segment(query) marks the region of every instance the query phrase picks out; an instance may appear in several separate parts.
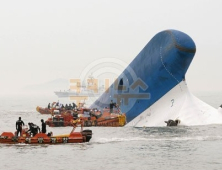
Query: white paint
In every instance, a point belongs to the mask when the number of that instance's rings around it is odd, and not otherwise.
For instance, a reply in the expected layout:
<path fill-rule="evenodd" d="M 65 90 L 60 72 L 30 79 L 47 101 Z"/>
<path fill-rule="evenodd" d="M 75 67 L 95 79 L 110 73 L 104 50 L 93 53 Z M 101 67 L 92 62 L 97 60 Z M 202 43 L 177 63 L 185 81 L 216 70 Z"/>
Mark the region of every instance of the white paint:
<path fill-rule="evenodd" d="M 160 99 L 134 119 L 125 126 L 145 127 L 166 126 L 166 124 L 164 121 L 171 119 L 173 120 L 178 119 L 180 120 L 180 125 L 190 126 L 197 125 L 218 124 L 222 124 L 222 108 L 216 109 L 200 100 L 192 94 L 190 92 L 187 86 L 185 81 L 182 81 L 176 86 L 172 89 Z"/>

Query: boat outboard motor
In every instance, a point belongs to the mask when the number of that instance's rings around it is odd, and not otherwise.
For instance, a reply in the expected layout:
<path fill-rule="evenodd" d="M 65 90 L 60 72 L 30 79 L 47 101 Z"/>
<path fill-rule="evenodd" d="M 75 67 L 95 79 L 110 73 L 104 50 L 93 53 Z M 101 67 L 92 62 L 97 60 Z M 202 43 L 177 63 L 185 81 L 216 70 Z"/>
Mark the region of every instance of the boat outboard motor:
<path fill-rule="evenodd" d="M 180 122 L 177 118 L 175 121 L 170 119 L 167 121 L 164 122 L 167 123 L 167 126 L 177 126 L 179 122 L 180 124 Z"/>
<path fill-rule="evenodd" d="M 92 130 L 87 129 L 82 131 L 82 135 L 85 136 L 86 141 L 84 142 L 89 142 L 92 137 Z"/>

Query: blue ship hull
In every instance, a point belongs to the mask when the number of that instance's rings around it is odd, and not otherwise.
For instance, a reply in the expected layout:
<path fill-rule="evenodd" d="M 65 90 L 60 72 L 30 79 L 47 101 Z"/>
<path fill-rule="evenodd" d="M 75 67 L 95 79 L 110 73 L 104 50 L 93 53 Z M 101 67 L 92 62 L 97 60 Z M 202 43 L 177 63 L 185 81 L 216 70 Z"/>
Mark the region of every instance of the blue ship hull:
<path fill-rule="evenodd" d="M 112 84 L 109 89 L 100 96 L 90 107 L 95 108 L 102 109 L 109 106 L 111 100 L 119 105 L 123 113 L 126 113 L 127 121 L 128 123 L 138 116 L 166 94 L 173 88 L 178 85 L 178 87 L 181 81 L 185 80 L 185 75 L 193 58 L 196 51 L 196 47 L 194 41 L 186 34 L 182 32 L 175 30 L 167 30 L 159 33 L 154 36 L 150 41 L 127 67 L 118 78 L 115 83 Z"/>

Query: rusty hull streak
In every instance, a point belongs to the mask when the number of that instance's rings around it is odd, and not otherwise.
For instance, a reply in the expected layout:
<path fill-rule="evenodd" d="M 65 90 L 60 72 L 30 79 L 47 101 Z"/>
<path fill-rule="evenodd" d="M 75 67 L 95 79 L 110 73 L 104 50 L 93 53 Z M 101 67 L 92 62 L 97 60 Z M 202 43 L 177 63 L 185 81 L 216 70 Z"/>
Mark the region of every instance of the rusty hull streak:
<path fill-rule="evenodd" d="M 196 52 L 196 48 L 192 49 L 186 48 L 181 46 L 176 42 L 175 37 L 170 30 L 166 30 L 166 32 L 170 34 L 173 40 L 174 46 L 179 50 L 185 52 L 191 53 L 195 53 Z"/>

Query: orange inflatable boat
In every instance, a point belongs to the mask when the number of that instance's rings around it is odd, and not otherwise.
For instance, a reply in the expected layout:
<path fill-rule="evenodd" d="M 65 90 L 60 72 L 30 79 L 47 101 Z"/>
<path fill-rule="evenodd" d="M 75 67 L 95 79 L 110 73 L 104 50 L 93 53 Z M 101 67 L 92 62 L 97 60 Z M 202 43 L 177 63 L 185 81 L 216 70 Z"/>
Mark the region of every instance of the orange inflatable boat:
<path fill-rule="evenodd" d="M 37 106 L 36 109 L 36 111 L 42 114 L 51 114 L 52 110 L 52 109 L 45 108 Z"/>
<path fill-rule="evenodd" d="M 74 143 L 78 143 L 89 142 L 92 136 L 92 131 L 90 130 L 84 130 L 81 132 L 73 132 L 69 134 L 58 135 L 54 136 L 49 136 L 43 133 L 39 133 L 32 137 L 28 134 L 26 133 L 24 129 L 23 128 L 22 135 L 19 137 L 18 137 L 14 134 L 11 132 L 3 132 L 0 136 L 0 143 L 9 144 L 16 144 L 20 143 L 31 144 L 55 144 Z"/>

